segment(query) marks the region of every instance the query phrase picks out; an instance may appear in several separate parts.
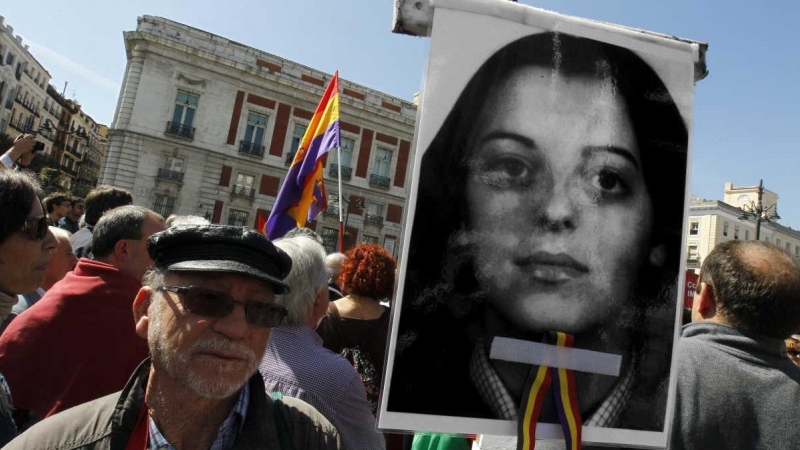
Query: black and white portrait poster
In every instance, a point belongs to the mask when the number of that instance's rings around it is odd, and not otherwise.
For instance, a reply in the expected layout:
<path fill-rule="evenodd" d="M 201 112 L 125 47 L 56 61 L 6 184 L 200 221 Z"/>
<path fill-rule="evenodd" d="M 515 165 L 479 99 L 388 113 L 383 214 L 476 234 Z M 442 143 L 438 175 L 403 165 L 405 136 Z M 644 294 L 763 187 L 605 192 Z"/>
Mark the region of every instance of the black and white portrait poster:
<path fill-rule="evenodd" d="M 672 348 L 679 331 L 683 237 L 687 200 L 687 167 L 697 44 L 642 31 L 565 16 L 509 2 L 468 0 L 435 0 L 429 64 L 422 96 L 411 190 L 379 418 L 381 429 L 453 432 L 469 434 L 515 435 L 525 383 L 538 364 L 524 361 L 528 356 L 553 357 L 543 338 L 556 332 L 571 334 L 576 351 L 563 358 L 575 366 L 575 392 L 583 424 L 583 442 L 660 447 L 666 446 L 674 389 Z M 544 400 L 539 418 L 536 438 L 558 439 L 563 436 L 552 399 Z"/>

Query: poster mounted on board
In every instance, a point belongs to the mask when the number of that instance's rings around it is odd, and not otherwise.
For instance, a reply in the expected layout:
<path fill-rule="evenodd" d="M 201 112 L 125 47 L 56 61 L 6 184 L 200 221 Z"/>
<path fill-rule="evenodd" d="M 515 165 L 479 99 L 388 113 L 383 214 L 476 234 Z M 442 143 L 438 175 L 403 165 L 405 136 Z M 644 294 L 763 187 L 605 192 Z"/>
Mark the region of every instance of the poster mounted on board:
<path fill-rule="evenodd" d="M 664 447 L 667 443 L 674 390 L 672 348 L 679 331 L 679 315 L 683 297 L 683 229 L 687 207 L 687 163 L 696 63 L 700 57 L 698 44 L 637 30 L 565 16 L 510 2 L 466 0 L 434 0 L 429 63 L 420 108 L 413 176 L 387 362 L 378 423 L 381 429 L 452 432 L 470 434 L 515 435 L 524 385 L 536 364 L 517 362 L 531 355 L 506 343 L 539 344 L 550 331 L 574 335 L 575 381 L 585 443 Z M 553 401 L 543 401 L 536 438 L 563 438 Z"/>

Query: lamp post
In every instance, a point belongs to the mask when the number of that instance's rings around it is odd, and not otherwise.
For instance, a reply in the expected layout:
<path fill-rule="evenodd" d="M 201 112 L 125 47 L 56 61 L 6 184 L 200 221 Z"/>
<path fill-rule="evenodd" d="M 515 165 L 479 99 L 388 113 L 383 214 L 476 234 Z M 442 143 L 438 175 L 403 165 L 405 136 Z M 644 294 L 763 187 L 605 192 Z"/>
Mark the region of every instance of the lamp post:
<path fill-rule="evenodd" d="M 743 214 L 738 218 L 741 220 L 748 220 L 751 218 L 755 218 L 756 224 L 756 240 L 760 240 L 760 234 L 761 222 L 771 222 L 780 219 L 780 217 L 777 212 L 777 204 L 773 204 L 766 207 L 763 206 L 762 199 L 764 189 L 763 186 L 763 179 L 761 179 L 759 183 L 757 194 L 757 202 L 750 201 L 750 204 L 743 205 L 741 208 Z"/>
<path fill-rule="evenodd" d="M 344 215 L 343 222 L 340 214 L 340 234 L 338 242 L 338 248 L 339 252 L 344 252 L 344 233 L 346 229 L 349 218 L 350 210 L 350 200 L 345 199 L 343 195 L 341 198 L 343 204 L 347 204 L 347 209 Z M 364 200 L 362 197 L 358 197 L 356 201 L 356 205 L 361 208 L 364 208 Z M 338 200 L 336 206 L 340 207 Z"/>

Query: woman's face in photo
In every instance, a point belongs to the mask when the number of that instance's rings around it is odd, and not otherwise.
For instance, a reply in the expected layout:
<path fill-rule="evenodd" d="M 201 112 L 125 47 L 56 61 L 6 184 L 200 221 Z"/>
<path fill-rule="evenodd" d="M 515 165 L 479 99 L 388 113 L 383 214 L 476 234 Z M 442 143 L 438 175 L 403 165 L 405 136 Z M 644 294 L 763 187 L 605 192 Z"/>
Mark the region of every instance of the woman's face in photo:
<path fill-rule="evenodd" d="M 480 289 L 487 293 L 496 312 L 519 331 L 561 331 L 576 334 L 591 331 L 619 319 L 631 296 L 631 287 L 649 254 L 653 209 L 643 175 L 642 161 L 624 100 L 617 92 L 613 79 L 599 79 L 587 76 L 566 76 L 546 67 L 520 67 L 492 87 L 470 138 L 466 189 L 468 216 L 467 227 L 474 254 L 476 276 Z"/>

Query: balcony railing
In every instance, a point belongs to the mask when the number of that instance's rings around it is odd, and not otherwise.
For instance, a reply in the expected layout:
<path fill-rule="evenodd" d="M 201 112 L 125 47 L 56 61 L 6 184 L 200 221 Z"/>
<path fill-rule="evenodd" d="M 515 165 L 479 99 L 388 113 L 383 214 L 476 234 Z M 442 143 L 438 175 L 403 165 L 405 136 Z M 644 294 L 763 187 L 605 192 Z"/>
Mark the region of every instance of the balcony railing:
<path fill-rule="evenodd" d="M 292 152 L 286 155 L 285 166 L 290 166 L 294 159 L 296 152 Z"/>
<path fill-rule="evenodd" d="M 183 181 L 184 173 L 167 169 L 159 168 L 158 171 L 157 178 L 163 180 L 170 181 L 178 183 L 182 183 Z"/>
<path fill-rule="evenodd" d="M 167 134 L 176 136 L 188 139 L 193 139 L 195 128 L 190 126 L 175 122 L 168 121 L 167 126 L 165 132 Z"/>
<path fill-rule="evenodd" d="M 243 185 L 235 185 L 232 192 L 235 195 L 246 198 L 253 199 L 255 195 L 255 188 Z"/>
<path fill-rule="evenodd" d="M 367 214 L 365 217 L 365 223 L 375 225 L 379 227 L 383 227 L 383 217 L 379 215 L 375 215 Z"/>
<path fill-rule="evenodd" d="M 390 178 L 383 176 L 375 174 L 371 174 L 369 184 L 371 186 L 379 187 L 389 189 L 390 187 Z"/>
<path fill-rule="evenodd" d="M 351 180 L 352 168 L 347 166 L 341 166 L 341 173 L 342 179 L 347 180 Z M 329 168 L 329 175 L 333 177 L 338 177 L 338 164 L 331 164 Z"/>
<path fill-rule="evenodd" d="M 240 140 L 239 153 L 244 154 L 261 158 L 264 156 L 265 146 L 250 142 L 242 140 L 241 142 Z"/>

